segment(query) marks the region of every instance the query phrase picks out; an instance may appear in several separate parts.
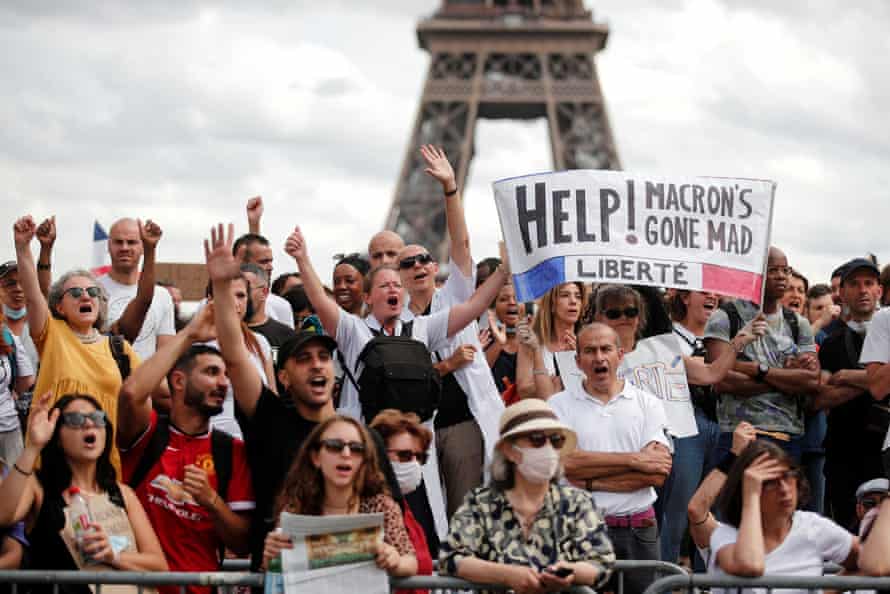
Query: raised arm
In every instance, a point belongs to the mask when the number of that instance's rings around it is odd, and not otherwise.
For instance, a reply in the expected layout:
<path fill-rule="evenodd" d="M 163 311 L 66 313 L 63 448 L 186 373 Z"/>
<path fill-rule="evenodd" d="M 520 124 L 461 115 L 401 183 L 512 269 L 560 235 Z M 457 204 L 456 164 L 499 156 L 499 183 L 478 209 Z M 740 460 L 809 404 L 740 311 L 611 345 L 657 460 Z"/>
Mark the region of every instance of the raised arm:
<path fill-rule="evenodd" d="M 226 235 L 220 223 L 216 228 L 212 228 L 210 242 L 204 241 L 205 258 L 208 272 L 213 288 L 213 302 L 206 307 L 213 309 L 217 338 L 232 385 L 234 396 L 239 406 L 248 417 L 252 418 L 262 391 L 262 379 L 252 363 L 244 338 L 243 329 L 230 288 L 232 280 L 240 276 L 240 268 L 241 254 L 232 254 L 234 226 L 229 223 Z"/>
<path fill-rule="evenodd" d="M 264 211 L 264 206 L 262 196 L 257 196 L 249 199 L 246 205 L 246 210 L 249 227 L 249 232 L 253 234 L 260 234 L 261 225 L 261 221 Z"/>
<path fill-rule="evenodd" d="M 137 221 L 144 252 L 143 257 L 143 266 L 137 288 L 136 296 L 127 305 L 122 314 L 113 327 L 116 331 L 124 336 L 129 342 L 134 343 L 139 334 L 152 302 L 155 289 L 155 265 L 156 247 L 163 232 L 157 224 L 149 220 L 143 225 L 141 221 Z"/>
<path fill-rule="evenodd" d="M 517 365 L 516 378 L 517 390 L 521 398 L 530 398 L 535 397 L 545 400 L 562 390 L 561 378 L 550 374 L 545 364 L 542 351 L 537 337 L 530 326 L 530 317 L 519 321 L 517 328 L 517 336 L 519 344 L 517 355 Z"/>
<path fill-rule="evenodd" d="M 48 298 L 49 290 L 52 283 L 52 272 L 51 268 L 52 256 L 52 251 L 56 236 L 55 215 L 44 220 L 37 228 L 36 235 L 40 244 L 40 251 L 37 264 L 37 272 L 41 291 L 44 296 Z"/>
<path fill-rule="evenodd" d="M 123 384 L 119 393 L 116 442 L 120 448 L 128 448 L 143 434 L 150 424 L 152 404 L 151 394 L 166 377 L 176 362 L 189 348 L 195 342 L 203 342 L 213 338 L 213 308 L 208 305 L 195 314 L 189 324 L 135 369 Z"/>
<path fill-rule="evenodd" d="M 473 272 L 469 238 L 461 196 L 458 190 L 454 171 L 443 149 L 432 145 L 422 145 L 419 150 L 427 166 L 424 171 L 440 183 L 445 197 L 445 209 L 450 241 L 450 260 L 460 271 L 466 277 L 470 277 Z"/>
<path fill-rule="evenodd" d="M 687 377 L 690 384 L 697 385 L 713 385 L 723 380 L 736 363 L 736 355 L 747 345 L 766 333 L 766 322 L 763 314 L 759 314 L 733 337 L 729 344 L 730 348 L 722 350 L 718 358 L 709 363 L 700 358 L 684 356 L 683 359 L 686 366 Z"/>
<path fill-rule="evenodd" d="M 41 291 L 36 268 L 30 248 L 30 242 L 35 237 L 36 226 L 31 215 L 26 215 L 15 222 L 14 227 L 14 236 L 19 282 L 25 295 L 29 328 L 32 338 L 36 341 L 45 329 L 49 313 L 46 299 Z"/>
<path fill-rule="evenodd" d="M 336 337 L 341 309 L 334 299 L 328 296 L 321 281 L 316 272 L 309 258 L 305 240 L 299 226 L 297 226 L 286 241 L 285 250 L 295 260 L 301 275 L 305 292 L 313 306 L 327 334 L 331 336 Z M 449 338 L 452 334 L 450 330 L 450 316 L 449 319 Z"/>
<path fill-rule="evenodd" d="M 456 305 L 450 309 L 447 334 L 449 338 L 480 317 L 496 297 L 500 289 L 509 278 L 509 273 L 503 264 L 488 277 L 483 284 L 479 286 L 467 302 Z"/>

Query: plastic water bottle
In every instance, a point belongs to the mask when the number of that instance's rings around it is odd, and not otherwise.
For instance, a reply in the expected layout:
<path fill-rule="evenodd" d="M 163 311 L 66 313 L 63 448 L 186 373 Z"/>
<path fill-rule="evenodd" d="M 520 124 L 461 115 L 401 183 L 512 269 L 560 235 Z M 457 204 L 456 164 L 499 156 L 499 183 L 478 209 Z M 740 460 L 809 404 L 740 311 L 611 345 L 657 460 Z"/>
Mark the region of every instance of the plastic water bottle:
<path fill-rule="evenodd" d="M 268 562 L 268 568 L 265 574 L 264 585 L 264 594 L 284 594 L 285 589 L 282 572 L 282 562 L 279 554 Z"/>
<path fill-rule="evenodd" d="M 90 565 L 96 563 L 94 559 L 89 555 L 83 552 L 82 545 L 83 536 L 88 532 L 92 530 L 91 524 L 93 522 L 88 503 L 81 491 L 78 487 L 72 487 L 68 489 L 69 497 L 69 516 L 72 520 L 75 539 L 79 548 L 83 565 Z"/>

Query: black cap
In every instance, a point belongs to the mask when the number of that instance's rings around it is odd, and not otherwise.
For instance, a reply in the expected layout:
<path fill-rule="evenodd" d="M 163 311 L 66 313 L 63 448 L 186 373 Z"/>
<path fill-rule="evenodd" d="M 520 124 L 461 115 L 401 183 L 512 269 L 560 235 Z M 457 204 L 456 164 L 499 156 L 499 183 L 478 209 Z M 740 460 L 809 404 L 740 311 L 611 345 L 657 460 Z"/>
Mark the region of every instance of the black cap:
<path fill-rule="evenodd" d="M 4 277 L 11 272 L 17 271 L 17 262 L 14 260 L 8 261 L 0 265 L 0 278 Z"/>
<path fill-rule="evenodd" d="M 337 345 L 336 341 L 330 336 L 311 331 L 300 331 L 294 336 L 285 341 L 278 349 L 278 357 L 277 359 L 279 367 L 283 365 L 286 360 L 300 351 L 308 344 L 313 341 L 318 341 L 330 351 L 336 350 Z"/>
<path fill-rule="evenodd" d="M 840 269 L 841 285 L 856 271 L 864 269 L 874 273 L 875 277 L 880 278 L 880 272 L 878 268 L 871 260 L 864 258 L 855 258 L 844 264 Z"/>

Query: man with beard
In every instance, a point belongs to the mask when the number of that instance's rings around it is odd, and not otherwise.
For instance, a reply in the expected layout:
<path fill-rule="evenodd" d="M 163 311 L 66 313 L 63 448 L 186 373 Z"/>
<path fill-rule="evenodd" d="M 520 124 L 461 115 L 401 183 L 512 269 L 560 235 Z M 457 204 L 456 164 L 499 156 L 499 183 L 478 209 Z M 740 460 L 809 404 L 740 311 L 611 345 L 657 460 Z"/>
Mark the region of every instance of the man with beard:
<path fill-rule="evenodd" d="M 217 335 L 238 404 L 249 423 L 247 450 L 256 490 L 256 512 L 250 533 L 250 548 L 253 570 L 257 570 L 261 562 L 265 536 L 277 524 L 273 513 L 275 498 L 302 443 L 316 425 L 335 414 L 333 401 L 334 369 L 332 353 L 337 343 L 329 336 L 312 331 L 301 331 L 283 343 L 279 349 L 277 379 L 285 390 L 280 398 L 265 386 L 251 361 L 242 337 L 240 323 L 229 286 L 241 272 L 231 249 L 232 229 L 230 225 L 228 238 L 224 239 L 221 225 L 210 243 L 204 242 L 207 266 L 215 297 L 214 316 Z M 382 468 L 394 497 L 398 500 L 398 486 L 380 436 L 372 432 L 377 444 Z"/>
<path fill-rule="evenodd" d="M 185 328 L 135 370 L 120 390 L 116 440 L 121 452 L 124 479 L 134 488 L 159 538 L 171 571 L 216 571 L 221 561 L 220 552 L 224 547 L 240 553 L 246 552 L 250 514 L 255 506 L 244 442 L 210 429 L 210 419 L 221 412 L 229 384 L 225 363 L 219 351 L 211 346 L 193 344 L 211 339 L 213 331 L 213 306 L 203 308 Z M 166 375 L 172 393 L 170 418 L 161 417 L 152 409 L 150 394 Z M 210 588 L 192 587 L 189 592 L 207 594 Z"/>

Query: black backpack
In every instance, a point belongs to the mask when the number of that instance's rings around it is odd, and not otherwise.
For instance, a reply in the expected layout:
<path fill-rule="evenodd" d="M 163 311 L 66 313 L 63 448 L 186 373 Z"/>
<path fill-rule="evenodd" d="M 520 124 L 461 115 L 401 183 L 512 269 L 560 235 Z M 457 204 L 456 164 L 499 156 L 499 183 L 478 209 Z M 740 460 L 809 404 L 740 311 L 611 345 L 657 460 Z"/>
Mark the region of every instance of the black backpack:
<path fill-rule="evenodd" d="M 360 377 L 356 380 L 347 365 L 342 365 L 349 379 L 357 388 L 364 418 L 369 422 L 381 411 L 388 408 L 417 414 L 421 421 L 429 420 L 439 405 L 441 394 L 441 377 L 433 366 L 430 352 L 424 344 L 411 337 L 413 321 L 402 324 L 402 330 L 400 336 L 388 336 L 372 329 L 374 336 L 362 350 L 357 359 L 356 366 L 363 362 L 364 368 Z"/>

